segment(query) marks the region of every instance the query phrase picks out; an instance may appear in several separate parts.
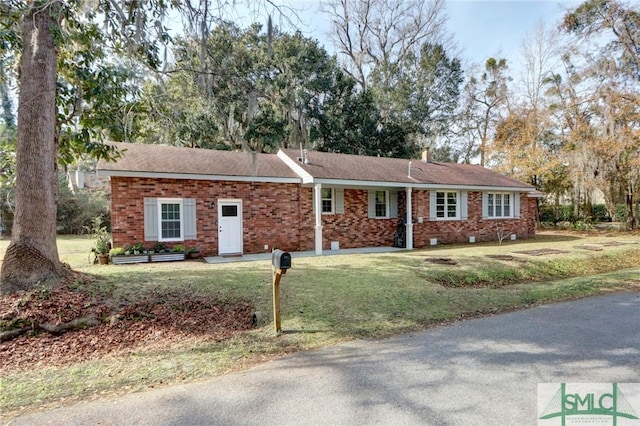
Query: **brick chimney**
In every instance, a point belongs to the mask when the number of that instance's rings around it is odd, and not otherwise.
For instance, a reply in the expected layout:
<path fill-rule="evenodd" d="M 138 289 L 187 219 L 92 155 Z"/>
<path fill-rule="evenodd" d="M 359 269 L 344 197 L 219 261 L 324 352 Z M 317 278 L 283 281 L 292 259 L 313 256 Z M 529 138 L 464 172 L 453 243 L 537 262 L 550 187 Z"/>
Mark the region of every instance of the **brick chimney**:
<path fill-rule="evenodd" d="M 428 148 L 422 151 L 422 161 L 425 163 L 431 163 L 432 161 L 432 155 Z"/>

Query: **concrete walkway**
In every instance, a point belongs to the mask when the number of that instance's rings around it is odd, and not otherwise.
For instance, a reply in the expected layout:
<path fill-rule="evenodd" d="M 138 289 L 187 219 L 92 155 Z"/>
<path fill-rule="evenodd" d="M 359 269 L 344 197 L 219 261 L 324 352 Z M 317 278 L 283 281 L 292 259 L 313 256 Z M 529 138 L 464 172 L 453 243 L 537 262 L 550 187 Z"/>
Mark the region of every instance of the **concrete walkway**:
<path fill-rule="evenodd" d="M 357 341 L 316 351 L 296 354 L 244 371 L 202 382 L 134 394 L 115 400 L 87 403 L 15 419 L 11 425 L 397 425 L 538 425 L 540 405 L 537 396 L 538 383 L 639 383 L 640 376 L 640 293 L 624 293 L 538 307 L 528 310 L 467 321 L 380 341 Z M 624 395 L 634 409 L 640 413 L 640 392 Z M 556 417 L 555 422 L 539 424 L 560 424 Z"/>
<path fill-rule="evenodd" d="M 271 253 L 250 254 L 235 256 L 223 256 L 205 257 L 204 259 L 206 263 L 214 264 L 234 262 L 242 262 L 262 260 L 271 260 Z M 321 256 L 327 256 L 353 254 L 386 253 L 407 250 L 403 248 L 391 247 L 373 247 L 371 248 L 361 248 L 332 250 L 324 250 Z M 317 256 L 314 251 L 302 251 L 300 252 L 291 252 L 292 260 L 296 258 L 311 257 Z"/>

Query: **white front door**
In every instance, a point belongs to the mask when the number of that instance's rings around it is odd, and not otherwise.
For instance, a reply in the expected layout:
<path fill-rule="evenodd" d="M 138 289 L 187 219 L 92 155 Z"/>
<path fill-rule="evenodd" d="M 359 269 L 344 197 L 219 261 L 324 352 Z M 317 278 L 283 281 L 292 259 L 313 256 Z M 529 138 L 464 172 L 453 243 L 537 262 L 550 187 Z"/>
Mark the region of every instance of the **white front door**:
<path fill-rule="evenodd" d="M 242 254 L 243 250 L 242 205 L 242 200 L 218 200 L 218 237 L 219 255 Z"/>

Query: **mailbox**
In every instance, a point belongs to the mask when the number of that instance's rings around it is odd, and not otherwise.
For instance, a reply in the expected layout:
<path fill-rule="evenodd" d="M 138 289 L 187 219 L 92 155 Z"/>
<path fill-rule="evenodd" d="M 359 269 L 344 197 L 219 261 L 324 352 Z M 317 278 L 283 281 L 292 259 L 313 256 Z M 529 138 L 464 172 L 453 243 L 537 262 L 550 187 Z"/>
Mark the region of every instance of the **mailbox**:
<path fill-rule="evenodd" d="M 272 252 L 272 264 L 275 269 L 280 269 L 285 270 L 291 268 L 291 257 L 290 253 L 277 249 Z"/>

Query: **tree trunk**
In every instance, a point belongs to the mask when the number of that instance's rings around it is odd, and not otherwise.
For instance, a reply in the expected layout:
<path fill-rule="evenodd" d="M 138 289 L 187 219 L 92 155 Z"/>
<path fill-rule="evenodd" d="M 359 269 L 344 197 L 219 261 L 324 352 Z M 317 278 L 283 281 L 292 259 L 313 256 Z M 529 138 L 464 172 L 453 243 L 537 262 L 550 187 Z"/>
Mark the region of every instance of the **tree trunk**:
<path fill-rule="evenodd" d="M 633 211 L 633 203 L 634 205 L 633 193 L 630 187 L 629 188 L 626 197 L 626 208 L 627 212 L 626 231 L 630 231 L 634 229 L 634 220 L 635 222 Z"/>
<path fill-rule="evenodd" d="M 5 255 L 0 276 L 0 294 L 9 294 L 43 285 L 54 286 L 59 283 L 62 271 L 56 244 L 57 151 L 56 130 L 56 88 L 57 52 L 51 32 L 55 24 L 53 6 L 56 2 L 49 2 L 43 9 L 39 3 L 31 6 L 31 11 L 25 16 L 22 35 L 23 49 L 20 64 L 20 91 L 18 107 L 18 138 L 16 158 L 17 163 L 15 196 L 16 202 L 12 239 Z"/>

